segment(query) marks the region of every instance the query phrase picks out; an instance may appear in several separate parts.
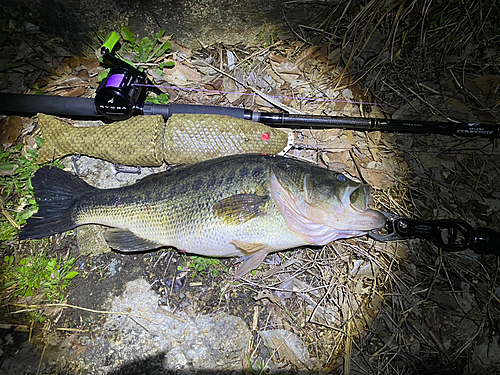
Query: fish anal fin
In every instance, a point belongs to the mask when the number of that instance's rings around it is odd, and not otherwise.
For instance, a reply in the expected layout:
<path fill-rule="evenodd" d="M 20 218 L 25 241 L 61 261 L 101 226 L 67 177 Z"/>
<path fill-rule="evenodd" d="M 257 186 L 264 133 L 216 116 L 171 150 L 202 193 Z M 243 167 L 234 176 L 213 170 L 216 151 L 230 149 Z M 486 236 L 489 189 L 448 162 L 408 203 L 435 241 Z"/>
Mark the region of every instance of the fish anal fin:
<path fill-rule="evenodd" d="M 249 272 L 259 267 L 259 266 L 265 258 L 267 256 L 268 252 L 264 250 L 259 250 L 261 251 L 258 251 L 254 254 L 248 257 L 247 258 L 243 263 L 237 270 L 235 274 L 235 276 L 241 277 L 245 275 Z"/>
<path fill-rule="evenodd" d="M 111 248 L 124 252 L 128 252 L 143 251 L 155 249 L 163 246 L 164 245 L 139 237 L 128 229 L 111 228 L 106 230 L 104 234 L 106 241 Z"/>
<path fill-rule="evenodd" d="M 237 225 L 242 224 L 249 220 L 266 214 L 270 198 L 267 194 L 263 196 L 254 194 L 236 194 L 220 200 L 214 204 L 214 209 L 216 216 L 221 217 L 226 224 L 233 224 Z"/>

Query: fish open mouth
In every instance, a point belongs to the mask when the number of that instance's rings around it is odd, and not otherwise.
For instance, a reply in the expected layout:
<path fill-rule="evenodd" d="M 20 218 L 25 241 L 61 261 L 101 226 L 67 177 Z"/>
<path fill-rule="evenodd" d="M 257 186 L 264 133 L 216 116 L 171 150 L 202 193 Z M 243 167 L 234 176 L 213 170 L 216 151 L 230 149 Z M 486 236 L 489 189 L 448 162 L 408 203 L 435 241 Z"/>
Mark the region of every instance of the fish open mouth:
<path fill-rule="evenodd" d="M 348 204 L 345 196 L 343 200 L 345 205 L 344 211 L 339 215 L 342 219 L 343 224 L 343 229 L 348 233 L 350 228 L 354 234 L 350 236 L 362 235 L 381 228 L 386 224 L 386 217 L 381 213 L 368 207 L 368 202 L 371 189 L 369 185 L 364 184 L 352 189 L 345 189 L 348 196 Z M 339 221 L 334 219 L 338 226 Z M 335 227 L 334 223 L 331 224 Z"/>

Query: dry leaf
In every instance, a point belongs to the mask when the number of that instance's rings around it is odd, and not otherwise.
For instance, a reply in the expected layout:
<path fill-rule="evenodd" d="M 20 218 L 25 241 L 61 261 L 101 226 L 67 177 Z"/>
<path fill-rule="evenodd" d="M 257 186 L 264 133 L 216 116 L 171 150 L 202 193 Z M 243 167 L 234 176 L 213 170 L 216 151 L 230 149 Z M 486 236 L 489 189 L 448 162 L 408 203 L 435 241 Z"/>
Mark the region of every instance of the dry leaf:
<path fill-rule="evenodd" d="M 279 360 L 280 362 L 291 363 L 296 366 L 298 367 L 299 363 L 296 356 L 292 350 L 287 346 L 285 342 L 280 340 L 275 337 L 271 337 L 275 347 L 278 352 Z"/>
<path fill-rule="evenodd" d="M 79 97 L 81 96 L 85 93 L 86 89 L 82 85 L 71 90 L 65 95 L 63 96 L 70 97 Z"/>
<path fill-rule="evenodd" d="M 0 122 L 0 145 L 9 145 L 16 141 L 20 134 L 23 128 L 21 117 L 17 116 L 12 116 L 4 118 Z"/>
<path fill-rule="evenodd" d="M 294 364 L 297 368 L 302 369 L 306 366 L 313 369 L 316 365 L 311 357 L 307 348 L 302 340 L 292 332 L 281 329 L 274 330 L 260 331 L 259 333 L 262 338 L 270 348 L 277 350 L 279 358 L 276 358 L 277 362 Z"/>
<path fill-rule="evenodd" d="M 67 64 L 67 66 L 71 69 L 73 69 L 81 65 L 81 61 L 79 57 L 74 55 L 75 56 L 73 56 L 63 59 L 63 63 Z"/>
<path fill-rule="evenodd" d="M 336 64 L 340 62 L 341 56 L 341 51 L 339 47 L 328 54 L 327 58 L 333 63 Z"/>
<path fill-rule="evenodd" d="M 312 58 L 315 53 L 321 46 L 319 45 L 315 45 L 311 46 L 302 52 L 298 58 L 295 63 L 298 66 L 302 64 L 307 60 Z"/>
<path fill-rule="evenodd" d="M 71 346 L 75 351 L 75 353 L 77 356 L 82 354 L 83 353 L 87 350 L 89 349 L 89 347 L 85 345 L 77 344 L 75 344 Z"/>
<path fill-rule="evenodd" d="M 294 63 L 286 62 L 279 64 L 271 60 L 271 65 L 276 74 L 282 79 L 287 82 L 291 83 L 296 80 L 300 77 L 301 73 L 297 66 Z"/>
<path fill-rule="evenodd" d="M 469 109 L 469 107 L 458 100 L 454 98 L 448 98 L 446 101 L 446 103 L 450 105 L 457 110 L 463 112 L 467 112 Z"/>
<path fill-rule="evenodd" d="M 274 62 L 276 62 L 280 64 L 283 63 L 290 63 L 290 60 L 287 58 L 283 56 L 278 55 L 271 53 L 269 56 L 270 60 Z"/>
<path fill-rule="evenodd" d="M 389 179 L 388 175 L 389 174 L 384 171 L 376 170 L 372 170 L 366 169 L 365 172 L 367 176 L 367 180 L 372 187 L 378 190 L 383 190 L 388 189 L 393 186 L 393 182 Z"/>
<path fill-rule="evenodd" d="M 178 62 L 173 68 L 163 68 L 163 76 L 166 81 L 170 84 L 176 86 L 188 86 L 194 83 L 201 83 L 201 74 L 196 70 L 188 67 Z"/>

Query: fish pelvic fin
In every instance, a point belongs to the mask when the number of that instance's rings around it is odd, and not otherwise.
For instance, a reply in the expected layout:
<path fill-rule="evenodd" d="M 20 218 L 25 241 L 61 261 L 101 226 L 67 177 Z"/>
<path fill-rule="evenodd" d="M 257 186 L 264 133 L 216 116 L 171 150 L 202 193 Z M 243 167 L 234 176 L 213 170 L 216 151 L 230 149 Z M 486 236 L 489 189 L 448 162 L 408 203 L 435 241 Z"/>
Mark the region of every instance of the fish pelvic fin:
<path fill-rule="evenodd" d="M 130 252 L 143 251 L 155 249 L 164 246 L 157 243 L 140 237 L 135 234 L 131 231 L 127 229 L 112 228 L 106 230 L 104 234 L 105 239 L 110 247 L 119 251 L 124 252 Z"/>
<path fill-rule="evenodd" d="M 38 239 L 65 232 L 77 226 L 72 216 L 73 210 L 82 195 L 97 189 L 85 183 L 86 182 L 70 173 L 54 167 L 42 167 L 35 174 L 31 181 L 39 208 L 37 212 L 29 219 L 19 235 L 20 240 L 31 239 Z"/>
<path fill-rule="evenodd" d="M 254 253 L 263 249 L 267 246 L 266 245 L 259 243 L 250 243 L 238 240 L 234 240 L 230 242 L 232 244 L 238 249 L 246 253 Z"/>
<path fill-rule="evenodd" d="M 251 271 L 259 267 L 259 266 L 265 258 L 269 252 L 264 249 L 258 251 L 252 255 L 247 257 L 246 258 L 243 263 L 237 270 L 235 274 L 235 276 L 241 277 L 245 275 Z"/>

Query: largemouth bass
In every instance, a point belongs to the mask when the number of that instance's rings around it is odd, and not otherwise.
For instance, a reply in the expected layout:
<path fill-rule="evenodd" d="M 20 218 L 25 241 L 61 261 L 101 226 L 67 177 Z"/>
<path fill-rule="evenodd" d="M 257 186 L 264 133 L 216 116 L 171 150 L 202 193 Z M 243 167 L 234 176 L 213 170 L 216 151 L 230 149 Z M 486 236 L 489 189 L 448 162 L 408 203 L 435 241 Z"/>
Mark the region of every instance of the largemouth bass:
<path fill-rule="evenodd" d="M 93 223 L 112 227 L 104 233 L 110 247 L 123 252 L 149 250 L 169 245 L 185 252 L 215 257 L 247 256 L 236 274 L 240 276 L 257 267 L 268 253 L 308 245 L 324 245 L 337 239 L 359 236 L 384 226 L 387 219 L 379 212 L 368 208 L 369 186 L 351 181 L 342 174 L 321 168 L 313 164 L 283 157 L 252 154 L 223 157 L 198 163 L 149 176 L 130 186 L 111 189 L 98 189 L 69 173 L 56 168 L 44 167 L 38 170 L 32 180 L 39 211 L 28 220 L 20 235 L 21 239 L 41 238 L 66 231 L 81 225 Z"/>

